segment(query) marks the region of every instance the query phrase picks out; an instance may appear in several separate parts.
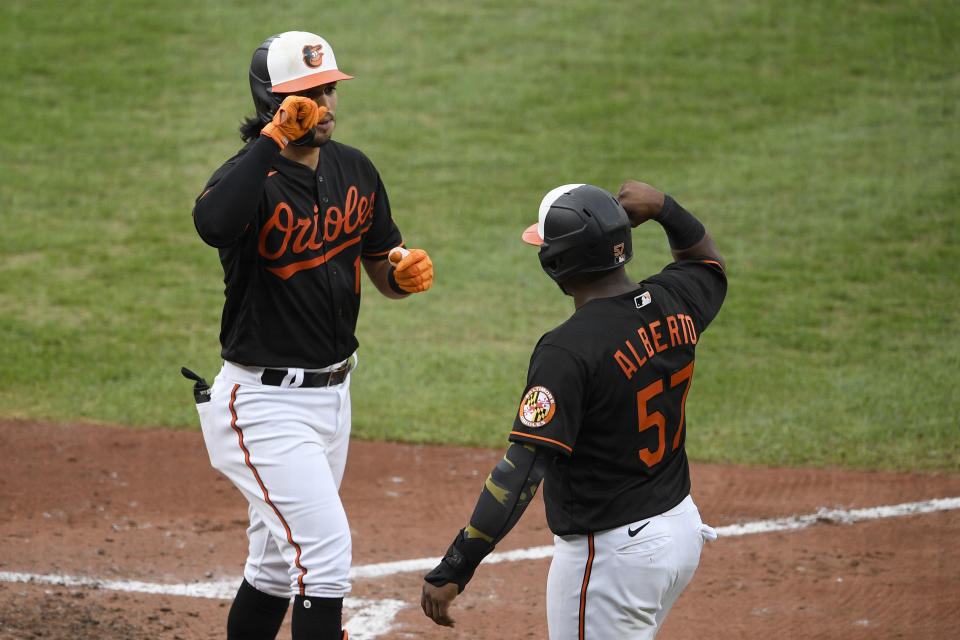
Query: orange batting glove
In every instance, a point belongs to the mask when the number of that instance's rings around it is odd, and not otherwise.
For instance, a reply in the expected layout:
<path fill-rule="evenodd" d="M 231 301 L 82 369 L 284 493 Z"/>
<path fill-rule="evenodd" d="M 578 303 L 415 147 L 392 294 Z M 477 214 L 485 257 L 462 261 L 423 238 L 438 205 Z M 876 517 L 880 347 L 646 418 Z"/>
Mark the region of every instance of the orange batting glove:
<path fill-rule="evenodd" d="M 433 264 L 425 250 L 419 249 L 406 250 L 401 247 L 396 247 L 390 251 L 389 259 L 395 268 L 393 276 L 400 289 L 409 293 L 422 292 L 430 288 L 434 278 Z"/>
<path fill-rule="evenodd" d="M 289 95 L 284 99 L 270 123 L 264 126 L 260 133 L 271 138 L 283 149 L 291 141 L 297 140 L 311 131 L 327 112 L 327 107 L 320 107 L 312 100 L 303 96 Z"/>

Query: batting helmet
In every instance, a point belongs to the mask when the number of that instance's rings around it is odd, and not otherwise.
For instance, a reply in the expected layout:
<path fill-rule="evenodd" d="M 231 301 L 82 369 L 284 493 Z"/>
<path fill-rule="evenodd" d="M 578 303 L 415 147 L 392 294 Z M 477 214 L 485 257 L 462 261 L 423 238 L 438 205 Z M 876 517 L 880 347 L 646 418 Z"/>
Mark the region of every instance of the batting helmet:
<path fill-rule="evenodd" d="M 588 184 L 567 184 L 547 192 L 540 205 L 538 223 L 530 226 L 523 234 L 523 241 L 540 246 L 539 259 L 544 271 L 557 282 L 576 274 L 606 272 L 625 265 L 632 257 L 631 227 L 626 211 L 613 195 L 603 189 Z"/>
<path fill-rule="evenodd" d="M 269 37 L 254 52 L 249 71 L 250 84 L 257 117 L 264 126 L 270 121 L 287 94 L 294 93 L 324 84 L 354 78 L 339 70 L 332 47 L 321 36 L 307 32 L 289 31 Z"/>

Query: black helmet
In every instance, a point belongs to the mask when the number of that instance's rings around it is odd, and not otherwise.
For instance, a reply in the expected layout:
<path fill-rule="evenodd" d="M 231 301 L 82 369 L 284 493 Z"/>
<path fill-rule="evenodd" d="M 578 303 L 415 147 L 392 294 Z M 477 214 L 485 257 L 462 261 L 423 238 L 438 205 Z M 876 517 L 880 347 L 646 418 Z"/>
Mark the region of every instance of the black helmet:
<path fill-rule="evenodd" d="M 524 241 L 540 246 L 539 258 L 544 271 L 557 283 L 570 276 L 585 273 L 600 273 L 622 267 L 632 258 L 631 226 L 627 214 L 616 197 L 603 189 L 587 184 L 568 184 L 551 190 L 541 201 L 538 223 L 531 226 L 523 234 Z"/>
<path fill-rule="evenodd" d="M 266 39 L 254 52 L 249 71 L 250 84 L 257 117 L 263 125 L 269 122 L 287 94 L 305 90 L 319 85 L 354 78 L 339 71 L 332 48 L 327 41 L 315 34 L 299 31 L 288 31 Z"/>

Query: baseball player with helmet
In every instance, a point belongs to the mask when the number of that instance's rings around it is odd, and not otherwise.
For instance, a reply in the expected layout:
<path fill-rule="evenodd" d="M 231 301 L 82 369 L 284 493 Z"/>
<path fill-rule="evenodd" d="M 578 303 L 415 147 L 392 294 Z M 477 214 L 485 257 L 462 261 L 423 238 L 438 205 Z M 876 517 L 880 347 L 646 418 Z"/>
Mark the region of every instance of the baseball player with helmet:
<path fill-rule="evenodd" d="M 421 608 L 437 625 L 454 625 L 448 609 L 483 559 L 516 523 L 543 479 L 546 516 L 556 544 L 547 582 L 547 615 L 550 640 L 653 639 L 672 605 L 694 575 L 704 540 L 716 538 L 714 530 L 703 524 L 690 494 L 690 476 L 685 447 L 685 403 L 693 379 L 695 347 L 722 305 L 726 291 L 725 262 L 702 224 L 668 195 L 646 184 L 628 180 L 615 196 L 592 185 L 568 184 L 550 191 L 541 202 L 538 221 L 523 233 L 523 240 L 538 246 L 541 266 L 573 300 L 575 311 L 567 321 L 541 337 L 531 356 L 526 383 L 504 458 L 489 474 L 467 526 L 458 533 L 439 564 L 425 576 L 421 594 Z M 632 258 L 631 228 L 652 219 L 664 227 L 674 260 L 659 273 L 638 283 L 630 279 L 623 266 Z"/>
<path fill-rule="evenodd" d="M 385 187 L 375 166 L 360 150 L 331 140 L 338 114 L 338 83 L 353 78 L 340 70 L 329 42 L 311 32 L 289 31 L 268 38 L 253 53 L 249 75 L 256 116 L 246 119 L 239 130 L 246 145 L 215 172 L 196 201 L 193 214 L 197 232 L 206 243 L 218 248 L 224 272 L 225 294 L 220 335 L 223 365 L 211 387 L 190 370 L 204 439 L 212 465 L 232 481 L 249 502 L 249 550 L 242 581 L 227 618 L 228 639 L 274 639 L 293 597 L 292 634 L 293 639 L 342 640 L 342 598 L 350 591 L 351 534 L 338 492 L 346 463 L 351 423 L 350 382 L 358 345 L 355 335 L 361 292 L 361 266 L 383 296 L 401 298 L 431 288 L 434 267 L 424 249 L 407 250 L 392 216 Z"/>

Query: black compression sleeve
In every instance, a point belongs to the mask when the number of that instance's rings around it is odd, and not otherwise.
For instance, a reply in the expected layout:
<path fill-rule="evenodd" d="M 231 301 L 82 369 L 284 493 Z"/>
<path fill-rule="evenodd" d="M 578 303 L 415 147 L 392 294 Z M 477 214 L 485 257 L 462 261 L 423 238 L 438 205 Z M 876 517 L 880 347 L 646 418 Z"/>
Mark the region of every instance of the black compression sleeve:
<path fill-rule="evenodd" d="M 512 443 L 504 457 L 488 476 L 468 526 L 460 531 L 441 561 L 424 579 L 436 586 L 454 582 L 461 593 L 482 560 L 514 526 L 532 499 L 554 454 L 548 450 Z"/>
<path fill-rule="evenodd" d="M 680 251 L 691 247 L 698 243 L 705 235 L 705 228 L 699 220 L 681 206 L 669 195 L 665 193 L 664 202 L 661 211 L 655 219 L 663 226 L 672 250 Z"/>
<path fill-rule="evenodd" d="M 260 136 L 238 160 L 234 166 L 212 187 L 197 200 L 193 212 L 195 225 L 201 238 L 211 246 L 222 247 L 231 244 L 241 235 L 256 212 L 262 190 L 267 177 L 268 170 L 280 151 L 278 145 L 267 136 Z"/>
<path fill-rule="evenodd" d="M 498 543 L 516 523 L 534 496 L 545 474 L 547 463 L 552 457 L 549 451 L 513 442 L 504 456 L 488 477 L 471 517 L 468 530 L 472 537 L 486 538 L 493 544 Z"/>

